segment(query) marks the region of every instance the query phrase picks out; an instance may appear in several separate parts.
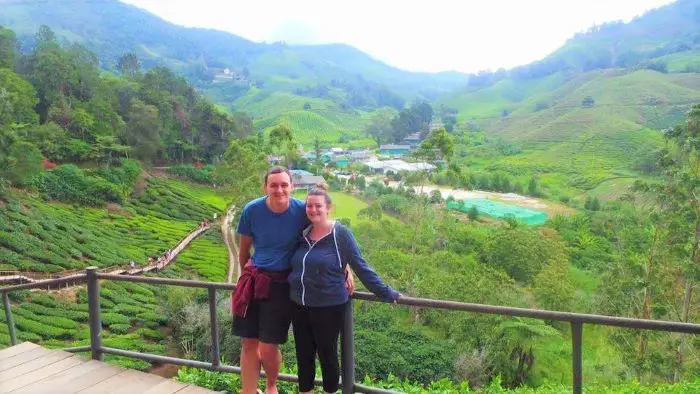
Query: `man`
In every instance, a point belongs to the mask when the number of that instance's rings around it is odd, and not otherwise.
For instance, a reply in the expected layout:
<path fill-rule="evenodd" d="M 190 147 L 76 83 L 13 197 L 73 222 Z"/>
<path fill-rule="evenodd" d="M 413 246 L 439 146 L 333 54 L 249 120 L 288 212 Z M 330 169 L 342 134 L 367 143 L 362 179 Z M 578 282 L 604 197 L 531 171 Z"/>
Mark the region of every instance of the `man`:
<path fill-rule="evenodd" d="M 233 334 L 242 337 L 241 358 L 242 394 L 256 394 L 261 364 L 267 374 L 265 394 L 278 394 L 276 383 L 282 359 L 278 346 L 286 342 L 294 306 L 289 297 L 290 292 L 287 277 L 290 270 L 290 259 L 296 250 L 301 232 L 309 225 L 304 202 L 291 197 L 293 186 L 291 174 L 284 167 L 274 167 L 266 173 L 263 185 L 265 196 L 249 202 L 243 209 L 237 230 L 240 236 L 239 261 L 242 274 L 232 301 L 232 307 L 234 315 Z M 347 287 L 351 293 L 354 289 L 353 275 L 348 275 Z M 251 256 L 251 247 L 254 247 L 255 253 Z"/>

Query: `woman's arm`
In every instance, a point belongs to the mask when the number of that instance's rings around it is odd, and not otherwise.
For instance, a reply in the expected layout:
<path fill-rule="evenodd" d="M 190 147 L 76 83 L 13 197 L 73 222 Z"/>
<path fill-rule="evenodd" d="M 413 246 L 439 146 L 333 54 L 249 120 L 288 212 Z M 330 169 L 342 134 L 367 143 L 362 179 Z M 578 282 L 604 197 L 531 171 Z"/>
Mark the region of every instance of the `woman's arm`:
<path fill-rule="evenodd" d="M 349 264 L 345 266 L 345 284 L 349 294 L 352 295 L 356 289 L 354 277 Z"/>
<path fill-rule="evenodd" d="M 357 242 L 352 233 L 349 229 L 345 228 L 342 236 L 346 237 L 348 247 L 349 247 L 350 257 L 349 264 L 360 280 L 372 293 L 385 300 L 395 301 L 399 298 L 400 294 L 394 290 L 388 285 L 384 283 L 374 270 L 370 267 L 362 256 Z"/>

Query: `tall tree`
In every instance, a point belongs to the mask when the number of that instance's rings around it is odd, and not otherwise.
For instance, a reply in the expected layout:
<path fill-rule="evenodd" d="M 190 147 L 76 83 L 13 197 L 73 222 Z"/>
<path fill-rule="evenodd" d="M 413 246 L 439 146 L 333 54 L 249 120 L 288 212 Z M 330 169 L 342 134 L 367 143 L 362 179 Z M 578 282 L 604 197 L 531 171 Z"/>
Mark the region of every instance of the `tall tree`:
<path fill-rule="evenodd" d="M 153 161 L 159 148 L 161 124 L 159 120 L 158 109 L 154 106 L 143 103 L 141 100 L 133 99 L 129 108 L 127 129 L 125 137 L 127 144 L 132 147 L 135 156 L 143 160 Z"/>
<path fill-rule="evenodd" d="M 57 40 L 56 36 L 52 29 L 46 25 L 41 25 L 38 30 L 34 37 L 37 47 L 48 44 L 56 44 Z"/>
<path fill-rule="evenodd" d="M 291 130 L 285 124 L 281 124 L 270 130 L 269 141 L 269 146 L 273 153 L 283 156 L 283 164 L 288 167 L 292 168 L 299 159 L 299 154 Z"/>
<path fill-rule="evenodd" d="M 420 123 L 423 124 L 430 124 L 432 120 L 433 114 L 433 110 L 430 104 L 426 101 L 420 100 L 422 101 L 417 101 L 413 103 L 411 107 L 411 111 L 416 114 Z"/>
<path fill-rule="evenodd" d="M 234 203 L 238 206 L 242 206 L 247 202 L 256 197 L 259 193 L 262 178 L 268 166 L 262 150 L 257 147 L 253 140 L 232 140 L 229 144 L 224 156 L 222 163 L 216 168 L 216 180 L 232 190 L 232 194 L 235 199 Z"/>
<path fill-rule="evenodd" d="M 13 69 L 15 65 L 16 56 L 17 50 L 17 40 L 14 31 L 4 28 L 0 26 L 0 69 L 4 68 Z"/>
<path fill-rule="evenodd" d="M 129 52 L 121 56 L 118 61 L 117 67 L 121 74 L 130 79 L 134 79 L 140 75 L 141 71 L 141 62 L 137 55 L 133 52 Z"/>
<path fill-rule="evenodd" d="M 665 138 L 669 145 L 662 153 L 661 166 L 663 170 L 664 180 L 663 184 L 654 187 L 660 204 L 670 224 L 673 235 L 670 241 L 684 263 L 680 272 L 683 284 L 683 295 L 679 309 L 679 319 L 683 322 L 688 322 L 691 311 L 693 291 L 697 284 L 700 267 L 700 105 L 696 105 L 689 112 L 685 121 L 666 131 Z M 685 348 L 685 339 L 682 335 L 677 350 L 677 367 L 673 376 L 677 381 L 682 378 Z"/>
<path fill-rule="evenodd" d="M 367 127 L 366 132 L 374 139 L 378 146 L 384 143 L 391 141 L 392 137 L 392 118 L 394 111 L 387 109 L 378 109 L 373 114 L 370 123 Z"/>
<path fill-rule="evenodd" d="M 38 123 L 38 117 L 34 109 L 38 101 L 35 90 L 31 83 L 23 79 L 19 75 L 8 69 L 0 69 L 0 126 L 15 123 L 27 123 L 34 124 Z"/>
<path fill-rule="evenodd" d="M 442 160 L 449 161 L 454 151 L 454 138 L 443 128 L 433 130 L 421 144 L 416 154 L 419 157 L 431 161 Z"/>
<path fill-rule="evenodd" d="M 234 128 L 234 137 L 241 139 L 245 139 L 253 133 L 253 123 L 251 118 L 246 112 L 238 111 L 233 114 Z"/>

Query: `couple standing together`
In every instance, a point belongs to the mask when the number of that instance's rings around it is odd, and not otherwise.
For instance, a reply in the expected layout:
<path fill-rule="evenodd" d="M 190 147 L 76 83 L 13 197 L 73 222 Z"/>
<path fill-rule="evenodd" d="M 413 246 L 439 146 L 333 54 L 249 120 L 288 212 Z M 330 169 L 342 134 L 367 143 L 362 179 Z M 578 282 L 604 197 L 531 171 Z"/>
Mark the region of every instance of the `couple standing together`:
<path fill-rule="evenodd" d="M 384 283 L 363 259 L 353 234 L 347 227 L 329 218 L 332 202 L 324 184 L 310 190 L 305 202 L 292 198 L 293 184 L 290 172 L 282 167 L 274 167 L 266 173 L 263 184 L 265 196 L 249 202 L 243 209 L 237 230 L 240 236 L 239 261 L 242 271 L 232 302 L 234 335 L 242 337 L 241 360 L 242 394 L 256 394 L 261 365 L 266 373 L 266 394 L 277 394 L 276 383 L 282 359 L 278 346 L 286 342 L 291 321 L 295 340 L 300 393 L 311 393 L 315 376 L 315 358 L 318 353 L 322 371 L 324 392 L 335 393 L 339 385 L 338 338 L 343 324 L 344 310 L 354 289 L 354 280 L 348 266 L 356 273 L 363 284 L 376 295 L 387 301 L 396 301 L 400 294 Z M 255 250 L 251 257 L 251 247 Z"/>

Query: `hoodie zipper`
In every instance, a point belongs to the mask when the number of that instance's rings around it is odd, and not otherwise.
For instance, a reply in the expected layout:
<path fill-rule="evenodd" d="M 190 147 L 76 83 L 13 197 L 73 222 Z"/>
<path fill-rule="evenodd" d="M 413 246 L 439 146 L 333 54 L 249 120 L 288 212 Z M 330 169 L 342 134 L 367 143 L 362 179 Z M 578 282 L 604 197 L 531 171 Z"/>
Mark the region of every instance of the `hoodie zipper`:
<path fill-rule="evenodd" d="M 302 298 L 301 296 L 302 305 L 306 305 L 305 298 L 305 291 L 304 278 L 306 267 L 306 259 L 308 255 L 317 244 L 326 237 L 331 234 L 335 232 L 335 221 L 330 232 L 314 242 L 312 245 L 306 235 L 304 238 L 309 246 L 309 250 L 304 254 L 302 261 L 302 272 L 301 276 L 302 292 Z"/>

